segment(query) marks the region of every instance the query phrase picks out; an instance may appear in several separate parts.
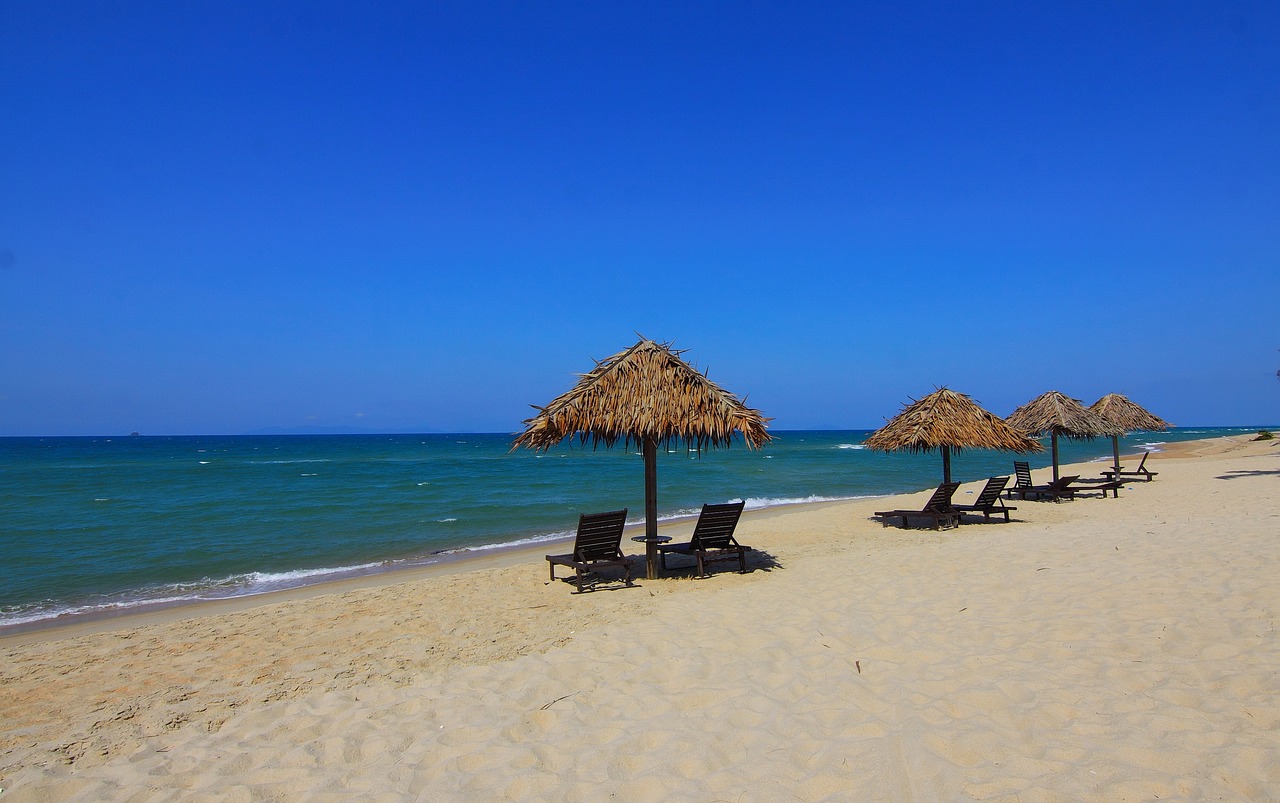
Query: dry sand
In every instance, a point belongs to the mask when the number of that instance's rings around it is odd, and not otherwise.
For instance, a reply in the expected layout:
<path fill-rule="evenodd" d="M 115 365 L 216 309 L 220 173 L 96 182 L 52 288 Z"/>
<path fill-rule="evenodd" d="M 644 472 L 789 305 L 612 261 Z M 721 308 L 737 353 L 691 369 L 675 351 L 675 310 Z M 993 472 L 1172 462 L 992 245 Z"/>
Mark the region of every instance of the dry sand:
<path fill-rule="evenodd" d="M 775 510 L 744 519 L 739 539 L 760 549 L 747 576 L 724 568 L 708 579 L 677 577 L 577 596 L 566 583 L 548 583 L 541 554 L 515 553 L 460 573 L 399 578 L 229 606 L 194 608 L 0 639 L 0 801 L 31 800 L 595 799 L 655 800 L 1038 800 L 1275 799 L 1280 792 L 1280 446 L 1233 438 L 1177 445 L 1147 461 L 1160 476 L 1111 498 L 1060 503 L 1016 502 L 1015 522 L 940 532 L 886 528 L 868 518 L 872 510 L 921 502 L 928 494 Z"/>

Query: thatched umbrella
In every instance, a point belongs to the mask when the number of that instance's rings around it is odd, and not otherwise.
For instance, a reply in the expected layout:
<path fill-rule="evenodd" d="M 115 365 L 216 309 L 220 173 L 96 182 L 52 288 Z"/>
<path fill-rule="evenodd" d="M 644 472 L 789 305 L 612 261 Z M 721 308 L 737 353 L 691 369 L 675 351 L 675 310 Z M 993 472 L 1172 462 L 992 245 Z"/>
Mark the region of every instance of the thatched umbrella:
<path fill-rule="evenodd" d="M 1038 436 L 1047 432 L 1051 434 L 1053 479 L 1059 479 L 1058 440 L 1059 436 L 1075 440 L 1088 440 L 1102 436 L 1119 435 L 1120 429 L 1097 413 L 1085 408 L 1078 400 L 1072 399 L 1057 391 L 1049 391 L 1017 409 L 1005 419 L 1009 424 L 1031 436 Z"/>
<path fill-rule="evenodd" d="M 1102 397 L 1089 408 L 1120 428 L 1124 433 L 1139 430 L 1164 431 L 1173 426 L 1121 394 L 1111 393 Z M 1112 435 L 1113 447 L 1114 469 L 1118 478 L 1120 469 L 1119 433 Z"/>
<path fill-rule="evenodd" d="M 965 448 L 991 449 L 1023 453 L 1041 451 L 1041 444 L 1018 431 L 993 414 L 981 408 L 968 396 L 943 387 L 919 400 L 914 400 L 884 426 L 875 432 L 865 441 L 865 445 L 878 450 L 925 452 L 938 448 L 942 454 L 944 482 L 951 482 L 950 459 L 952 450 L 958 452 Z"/>
<path fill-rule="evenodd" d="M 700 450 L 709 447 L 728 446 L 739 434 L 750 448 L 762 447 L 771 439 L 763 416 L 683 361 L 671 345 L 642 339 L 633 346 L 598 363 L 573 388 L 543 407 L 534 406 L 540 413 L 524 422 L 526 429 L 514 439 L 512 450 L 521 446 L 543 451 L 577 434 L 580 441 L 610 447 L 620 440 L 627 449 L 633 442 L 642 448 L 644 463 L 647 577 L 656 578 L 657 554 L 656 452 L 658 444 L 682 441 Z"/>

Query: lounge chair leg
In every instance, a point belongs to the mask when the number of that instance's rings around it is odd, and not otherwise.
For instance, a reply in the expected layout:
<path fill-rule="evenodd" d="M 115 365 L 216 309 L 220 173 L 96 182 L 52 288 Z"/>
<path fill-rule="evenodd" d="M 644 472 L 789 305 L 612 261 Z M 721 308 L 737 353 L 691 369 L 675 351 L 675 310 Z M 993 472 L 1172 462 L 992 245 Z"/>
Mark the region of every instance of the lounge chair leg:
<path fill-rule="evenodd" d="M 577 585 L 578 593 L 583 593 L 583 587 L 584 571 L 580 568 L 576 568 L 577 580 Z"/>

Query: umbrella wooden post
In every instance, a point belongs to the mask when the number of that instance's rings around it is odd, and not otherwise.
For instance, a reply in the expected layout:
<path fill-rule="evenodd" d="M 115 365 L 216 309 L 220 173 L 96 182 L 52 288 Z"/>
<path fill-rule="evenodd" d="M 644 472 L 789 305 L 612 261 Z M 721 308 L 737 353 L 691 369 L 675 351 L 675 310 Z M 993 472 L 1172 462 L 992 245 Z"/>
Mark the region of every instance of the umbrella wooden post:
<path fill-rule="evenodd" d="M 1119 435 L 1113 435 L 1113 467 L 1115 472 L 1115 476 L 1118 480 L 1120 469 L 1120 460 L 1118 439 Z"/>
<path fill-rule="evenodd" d="M 1052 450 L 1052 476 L 1055 483 L 1059 478 L 1059 463 L 1058 440 L 1057 432 L 1056 431 L 1051 434 Z"/>
<path fill-rule="evenodd" d="M 651 580 L 658 578 L 657 529 L 657 490 L 656 439 L 646 437 L 643 446 L 645 496 L 645 513 L 646 577 Z"/>
<path fill-rule="evenodd" d="M 943 467 L 944 482 L 948 483 L 951 482 L 951 460 L 950 447 L 945 445 L 941 447 Z"/>

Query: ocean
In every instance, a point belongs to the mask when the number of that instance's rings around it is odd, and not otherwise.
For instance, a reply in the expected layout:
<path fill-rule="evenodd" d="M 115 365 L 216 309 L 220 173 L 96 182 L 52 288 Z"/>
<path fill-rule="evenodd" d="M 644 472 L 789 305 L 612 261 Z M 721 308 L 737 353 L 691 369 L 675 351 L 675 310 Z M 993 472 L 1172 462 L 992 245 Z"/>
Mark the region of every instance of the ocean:
<path fill-rule="evenodd" d="M 547 452 L 510 451 L 511 435 L 504 434 L 404 435 L 93 437 L 0 438 L 0 630 L 158 604 L 241 596 L 444 560 L 452 555 L 571 536 L 579 513 L 628 508 L 630 522 L 643 520 L 642 462 L 637 449 L 597 449 L 567 443 Z M 659 450 L 658 505 L 663 521 L 695 515 L 703 503 L 745 499 L 751 508 L 894 494 L 932 487 L 942 479 L 938 454 L 884 454 L 861 447 L 869 431 L 780 431 L 765 449 L 753 452 L 741 444 L 697 454 L 681 447 Z M 1013 454 L 967 450 L 953 457 L 953 479 L 969 481 L 1012 472 Z M 1122 439 L 1122 453 L 1157 448 L 1168 442 L 1251 432 L 1257 428 L 1179 428 L 1167 433 L 1135 433 Z M 1063 463 L 1110 458 L 1111 440 L 1059 443 Z M 1048 450 L 1029 458 L 1034 468 L 1049 465 Z"/>

